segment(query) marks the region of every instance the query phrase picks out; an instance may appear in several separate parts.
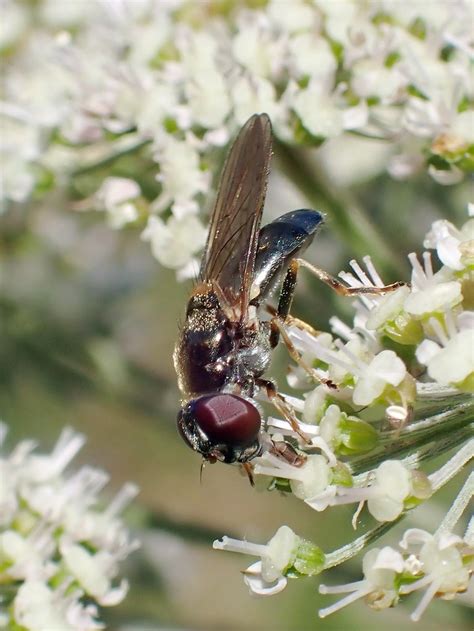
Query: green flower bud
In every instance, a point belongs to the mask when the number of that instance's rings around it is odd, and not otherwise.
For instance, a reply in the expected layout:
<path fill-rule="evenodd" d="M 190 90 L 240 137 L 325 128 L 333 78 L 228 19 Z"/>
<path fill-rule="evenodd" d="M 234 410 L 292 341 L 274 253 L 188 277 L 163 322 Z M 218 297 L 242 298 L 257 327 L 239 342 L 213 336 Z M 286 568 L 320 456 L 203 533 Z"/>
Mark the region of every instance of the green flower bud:
<path fill-rule="evenodd" d="M 349 467 L 344 463 L 338 461 L 336 465 L 333 469 L 333 475 L 331 483 L 338 486 L 351 487 L 353 486 L 353 479 Z"/>
<path fill-rule="evenodd" d="M 299 575 L 314 576 L 320 573 L 324 569 L 325 556 L 322 550 L 317 546 L 311 542 L 304 539 L 300 539 L 296 553 L 296 557 L 292 567 L 287 573 L 287 576 L 291 576 L 291 569 L 294 569 Z"/>
<path fill-rule="evenodd" d="M 424 337 L 423 329 L 420 321 L 415 319 L 405 312 L 402 312 L 392 320 L 385 323 L 381 329 L 386 336 L 399 344 L 406 345 L 415 345 L 420 343 Z"/>
<path fill-rule="evenodd" d="M 358 453 L 364 453 L 372 450 L 377 445 L 378 439 L 378 432 L 372 425 L 355 417 L 349 417 L 342 413 L 339 425 L 340 434 L 339 435 L 339 443 L 337 447 L 337 452 L 342 455 L 348 455 Z"/>

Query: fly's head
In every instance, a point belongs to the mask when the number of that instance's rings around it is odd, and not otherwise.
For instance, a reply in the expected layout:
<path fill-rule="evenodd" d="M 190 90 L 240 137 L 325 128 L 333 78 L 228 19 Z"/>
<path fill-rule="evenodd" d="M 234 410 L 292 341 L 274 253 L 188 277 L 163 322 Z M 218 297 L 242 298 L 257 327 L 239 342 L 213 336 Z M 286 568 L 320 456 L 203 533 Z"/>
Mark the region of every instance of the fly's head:
<path fill-rule="evenodd" d="M 249 400 L 237 395 L 217 392 L 213 394 L 205 395 L 190 401 L 180 410 L 177 420 L 178 430 L 184 441 L 194 450 L 201 454 L 205 460 L 210 462 L 221 461 L 227 463 L 244 463 L 259 455 L 262 449 L 259 438 L 261 423 L 261 416 L 256 407 Z"/>

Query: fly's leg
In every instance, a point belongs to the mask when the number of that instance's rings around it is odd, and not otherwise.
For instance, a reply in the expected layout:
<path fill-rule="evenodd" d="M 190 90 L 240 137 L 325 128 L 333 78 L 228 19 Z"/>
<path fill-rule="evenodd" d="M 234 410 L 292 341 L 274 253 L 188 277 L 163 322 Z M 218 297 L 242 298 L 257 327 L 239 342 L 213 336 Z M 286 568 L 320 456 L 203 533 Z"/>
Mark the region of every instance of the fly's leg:
<path fill-rule="evenodd" d="M 270 313 L 274 315 L 270 322 L 270 346 L 273 348 L 277 345 L 281 337 L 292 359 L 299 365 L 315 380 L 332 388 L 336 387 L 334 383 L 327 379 L 317 371 L 306 363 L 297 350 L 288 335 L 283 324 L 295 323 L 296 325 L 301 324 L 301 328 L 308 330 L 313 334 L 318 334 L 315 330 L 304 322 L 289 315 L 294 293 L 296 286 L 299 263 L 299 259 L 293 259 L 290 264 L 284 279 L 280 295 L 277 310 L 267 307 Z"/>
<path fill-rule="evenodd" d="M 307 459 L 306 455 L 299 453 L 288 443 L 281 441 L 273 442 L 272 440 L 272 444 L 269 451 L 280 459 L 295 467 L 300 467 L 306 463 Z"/>
<path fill-rule="evenodd" d="M 285 325 L 292 324 L 317 336 L 317 332 L 309 325 L 289 315 L 297 281 L 297 277 L 300 266 L 305 267 L 320 280 L 329 286 L 340 295 L 347 296 L 366 294 L 384 294 L 395 290 L 406 284 L 402 282 L 396 282 L 386 286 L 356 287 L 348 287 L 331 275 L 303 259 L 293 259 L 290 263 L 283 282 L 277 309 L 266 307 L 273 316 L 270 322 L 270 344 L 273 349 L 278 343 L 281 337 L 292 359 L 300 366 L 315 380 L 333 389 L 338 387 L 332 381 L 327 379 L 316 370 L 305 362 L 292 342 L 285 329 Z"/>
<path fill-rule="evenodd" d="M 289 314 L 285 319 L 285 324 L 289 326 L 294 326 L 311 334 L 312 336 L 317 337 L 322 332 L 317 330 L 309 324 L 299 318 L 293 316 Z M 277 317 L 278 313 L 277 309 L 272 306 L 267 304 L 265 307 L 266 311 L 272 316 Z"/>
<path fill-rule="evenodd" d="M 274 317 L 271 321 L 271 331 L 277 330 L 278 334 L 278 339 L 281 336 L 290 356 L 299 366 L 305 370 L 312 379 L 327 386 L 332 389 L 337 389 L 336 383 L 324 377 L 319 371 L 315 369 L 306 362 L 294 345 L 285 329 L 285 325 L 278 317 Z"/>
<path fill-rule="evenodd" d="M 256 485 L 255 484 L 253 474 L 253 467 L 251 463 L 249 462 L 244 462 L 246 463 L 241 463 L 242 470 L 244 474 L 248 477 L 249 482 L 252 487 Z"/>
<path fill-rule="evenodd" d="M 330 287 L 340 295 L 345 296 L 354 296 L 364 294 L 384 294 L 395 290 L 405 285 L 403 282 L 397 282 L 381 287 L 377 286 L 349 287 L 325 271 L 315 266 L 303 259 L 293 259 L 290 263 L 284 279 L 276 311 L 270 307 L 267 307 L 270 313 L 283 322 L 287 324 L 293 324 L 302 329 L 314 334 L 318 334 L 308 324 L 290 315 L 289 314 L 291 307 L 296 286 L 298 273 L 300 266 L 307 269 L 320 280 Z M 273 349 L 278 343 L 281 331 L 273 327 L 270 337 L 270 344 Z"/>
<path fill-rule="evenodd" d="M 299 422 L 295 414 L 293 409 L 278 392 L 275 385 L 272 381 L 260 378 L 256 378 L 255 382 L 257 386 L 265 388 L 266 394 L 269 400 L 285 419 L 290 423 L 291 427 L 302 439 L 307 444 L 312 444 L 307 435 L 302 432 L 299 426 Z"/>
<path fill-rule="evenodd" d="M 384 286 L 378 286 L 348 287 L 325 271 L 315 266 L 303 259 L 294 259 L 291 263 L 295 265 L 297 271 L 300 266 L 301 266 L 307 269 L 321 281 L 330 287 L 340 295 L 345 296 L 351 296 L 365 294 L 383 294 L 388 293 L 406 285 L 406 283 L 400 281 Z"/>
<path fill-rule="evenodd" d="M 271 322 L 270 344 L 272 348 L 276 347 L 279 341 L 281 331 L 279 327 L 275 326 L 273 323 L 278 320 L 285 322 L 289 314 L 291 307 L 296 286 L 298 270 L 298 264 L 296 259 L 293 259 L 290 263 L 284 279 L 275 316 Z"/>

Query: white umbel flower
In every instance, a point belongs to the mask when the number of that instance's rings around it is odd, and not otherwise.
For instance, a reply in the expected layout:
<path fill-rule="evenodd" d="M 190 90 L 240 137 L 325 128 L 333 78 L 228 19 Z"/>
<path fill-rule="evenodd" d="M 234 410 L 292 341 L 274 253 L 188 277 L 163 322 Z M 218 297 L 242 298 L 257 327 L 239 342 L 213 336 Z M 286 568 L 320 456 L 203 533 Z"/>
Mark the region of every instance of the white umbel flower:
<path fill-rule="evenodd" d="M 405 301 L 404 307 L 408 314 L 418 317 L 426 317 L 437 312 L 441 312 L 454 306 L 462 301 L 462 292 L 461 283 L 450 278 L 443 269 L 436 273 L 433 273 L 430 253 L 426 252 L 423 254 L 424 264 L 423 268 L 414 252 L 409 255 L 409 259 L 413 269 L 412 276 L 412 291 Z"/>
<path fill-rule="evenodd" d="M 319 616 L 323 618 L 364 597 L 372 608 L 379 610 L 393 606 L 398 599 L 395 581 L 397 574 L 403 571 L 403 556 L 391 547 L 385 547 L 381 549 L 374 549 L 365 554 L 363 561 L 364 580 L 332 587 L 321 584 L 319 590 L 321 594 L 329 594 L 348 593 L 350 594 L 333 605 L 319 610 Z"/>
<path fill-rule="evenodd" d="M 166 223 L 159 217 L 151 216 L 145 229 L 142 234 L 142 239 L 150 242 L 153 254 L 157 260 L 166 266 L 175 269 L 181 269 L 188 265 L 194 259 L 194 255 L 202 248 L 206 240 L 207 232 L 201 222 L 195 215 L 181 218 L 171 216 Z"/>
<path fill-rule="evenodd" d="M 310 455 L 302 466 L 293 466 L 276 457 L 268 453 L 260 458 L 254 460 L 255 463 L 254 470 L 255 475 L 264 475 L 279 478 L 289 479 L 292 492 L 297 497 L 301 499 L 311 498 L 320 494 L 325 491 L 328 487 L 332 478 L 332 470 L 326 458 L 320 455 Z"/>
<path fill-rule="evenodd" d="M 138 492 L 134 485 L 125 485 L 103 512 L 97 510 L 98 494 L 108 480 L 108 476 L 99 470 L 84 467 L 70 477 L 65 470 L 84 443 L 84 437 L 70 429 L 64 429 L 51 454 L 35 454 L 33 441 L 24 441 L 17 446 L 8 457 L 0 459 L 1 469 L 9 483 L 9 494 L 14 493 L 15 503 L 8 507 L 12 511 L 7 524 L 0 523 L 0 583 L 8 588 L 9 602 L 0 602 L 0 617 L 6 617 L 6 628 L 20 627 L 40 631 L 60 630 L 81 631 L 104 628 L 97 618 L 96 603 L 106 606 L 115 605 L 123 599 L 127 590 L 126 580 L 116 584 L 119 563 L 139 544 L 132 539 L 118 515 Z M 81 598 L 87 593 L 87 605 Z M 0 435 L 4 435 L 3 426 L 0 426 Z"/>
<path fill-rule="evenodd" d="M 139 186 L 135 181 L 128 178 L 110 177 L 105 179 L 101 186 L 95 195 L 96 200 L 107 212 L 110 225 L 114 228 L 121 228 L 128 223 L 135 221 L 138 217 L 138 212 L 133 200 L 139 197 L 141 192 Z"/>
<path fill-rule="evenodd" d="M 102 606 L 113 606 L 122 601 L 128 592 L 128 583 L 124 580 L 115 589 L 111 585 L 111 579 L 116 573 L 117 558 L 106 551 L 100 551 L 95 554 L 91 553 L 82 546 L 71 542 L 64 538 L 60 541 L 59 547 L 64 565 L 87 595 L 92 597 Z"/>
<path fill-rule="evenodd" d="M 425 237 L 424 246 L 431 249 L 436 249 L 438 256 L 442 263 L 451 269 L 457 271 L 462 271 L 468 266 L 474 264 L 474 219 L 469 219 L 461 229 L 457 229 L 452 223 L 446 220 L 438 220 L 433 223 L 431 229 Z"/>
<path fill-rule="evenodd" d="M 197 212 L 198 206 L 195 198 L 197 194 L 207 192 L 209 185 L 209 174 L 200 169 L 198 152 L 191 142 L 176 140 L 172 135 L 165 135 L 157 140 L 156 157 L 160 163 L 160 172 L 156 179 L 162 184 L 163 191 L 155 201 L 153 207 L 156 212 L 160 212 L 171 205 L 171 210 L 178 219 Z"/>
<path fill-rule="evenodd" d="M 472 382 L 474 375 L 474 356 L 473 345 L 474 323 L 474 312 L 464 312 L 455 319 L 451 312 L 446 312 L 445 317 L 446 328 L 435 318 L 430 319 L 428 323 L 435 339 L 426 339 L 417 347 L 416 356 L 419 362 L 427 366 L 429 377 L 441 385 L 453 385 L 470 390 L 474 387 Z"/>
<path fill-rule="evenodd" d="M 417 557 L 420 563 L 420 568 L 424 576 L 415 582 L 401 587 L 400 593 L 407 594 L 426 587 L 426 590 L 418 606 L 410 617 L 414 621 L 418 621 L 425 610 L 435 595 L 448 599 L 453 598 L 457 593 L 465 591 L 468 585 L 469 577 L 469 568 L 463 561 L 461 550 L 464 543 L 460 537 L 450 534 L 441 535 L 436 537 L 425 531 L 418 529 L 409 529 L 405 533 L 399 547 L 407 550 L 418 550 Z"/>
<path fill-rule="evenodd" d="M 283 590 L 287 584 L 287 575 L 295 570 L 300 574 L 310 576 L 317 574 L 323 568 L 324 555 L 318 547 L 311 543 L 300 538 L 287 526 L 281 526 L 275 534 L 266 545 L 252 543 L 231 538 L 224 536 L 221 541 L 217 540 L 213 543 L 214 549 L 236 552 L 257 556 L 261 559 L 247 568 L 244 572 L 244 580 L 251 593 L 261 596 L 267 596 L 275 594 Z"/>

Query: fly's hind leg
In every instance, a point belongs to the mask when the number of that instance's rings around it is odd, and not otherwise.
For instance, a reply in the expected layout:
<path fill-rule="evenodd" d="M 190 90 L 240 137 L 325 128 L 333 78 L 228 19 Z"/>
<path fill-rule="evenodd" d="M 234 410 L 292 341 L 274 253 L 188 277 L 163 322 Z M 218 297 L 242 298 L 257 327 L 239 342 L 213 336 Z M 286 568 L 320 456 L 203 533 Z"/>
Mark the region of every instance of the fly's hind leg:
<path fill-rule="evenodd" d="M 311 326 L 300 320 L 289 315 L 294 293 L 296 286 L 299 263 L 299 259 L 293 259 L 290 263 L 284 279 L 280 295 L 277 310 L 267 306 L 268 311 L 274 316 L 270 322 L 270 344 L 273 349 L 277 345 L 281 337 L 292 359 L 306 371 L 313 379 L 330 387 L 334 388 L 336 386 L 332 382 L 306 363 L 292 342 L 285 329 L 285 324 L 295 324 L 301 328 L 308 331 L 315 336 L 317 333 Z"/>
<path fill-rule="evenodd" d="M 276 347 L 279 341 L 281 331 L 279 327 L 275 326 L 272 322 L 277 321 L 285 322 L 289 316 L 297 281 L 298 264 L 295 258 L 290 263 L 283 282 L 279 298 L 278 306 L 271 322 L 270 344 L 272 348 Z"/>
<path fill-rule="evenodd" d="M 375 286 L 349 287 L 325 271 L 315 266 L 303 259 L 293 259 L 290 263 L 284 279 L 279 299 L 277 310 L 267 308 L 275 318 L 286 324 L 293 324 L 312 333 L 317 333 L 310 326 L 294 317 L 289 314 L 291 307 L 296 286 L 298 273 L 300 266 L 307 269 L 320 280 L 330 287 L 340 295 L 345 296 L 353 296 L 365 294 L 384 294 L 395 290 L 405 285 L 403 282 L 397 282 L 384 286 Z M 280 327 L 272 327 L 270 338 L 270 343 L 272 348 L 276 346 L 280 338 L 280 334 L 284 337 Z"/>
<path fill-rule="evenodd" d="M 307 269 L 321 281 L 330 287 L 340 295 L 345 296 L 354 296 L 364 294 L 383 294 L 388 293 L 406 285 L 404 282 L 397 282 L 383 286 L 375 286 L 349 287 L 325 271 L 315 266 L 303 259 L 295 259 L 291 262 L 296 265 L 296 271 L 301 266 Z"/>
<path fill-rule="evenodd" d="M 300 266 L 305 267 L 320 280 L 329 286 L 340 295 L 347 296 L 366 294 L 384 294 L 396 290 L 406 283 L 397 282 L 384 286 L 349 287 L 323 270 L 302 259 L 293 259 L 290 263 L 283 282 L 277 309 L 267 308 L 273 316 L 271 321 L 270 344 L 273 349 L 277 345 L 281 337 L 286 346 L 291 357 L 301 367 L 315 380 L 326 385 L 331 388 L 336 388 L 335 384 L 323 376 L 316 370 L 306 363 L 292 342 L 285 329 L 285 325 L 294 325 L 315 335 L 318 333 L 309 325 L 289 314 L 297 281 L 298 273 Z"/>

